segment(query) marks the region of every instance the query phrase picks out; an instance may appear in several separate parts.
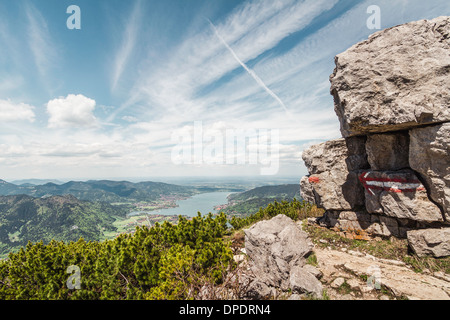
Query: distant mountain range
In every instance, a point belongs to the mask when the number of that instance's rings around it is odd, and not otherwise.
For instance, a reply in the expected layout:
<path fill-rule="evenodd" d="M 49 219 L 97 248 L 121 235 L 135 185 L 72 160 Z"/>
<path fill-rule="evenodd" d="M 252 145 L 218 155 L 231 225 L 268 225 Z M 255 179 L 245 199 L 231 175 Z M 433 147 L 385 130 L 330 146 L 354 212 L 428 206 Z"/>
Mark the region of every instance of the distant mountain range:
<path fill-rule="evenodd" d="M 134 183 L 126 181 L 110 181 L 106 180 L 81 182 L 77 181 L 72 181 L 62 184 L 48 183 L 41 185 L 36 185 L 28 183 L 19 185 L 0 180 L 0 195 L 6 196 L 9 195 L 27 195 L 38 198 L 59 195 L 72 195 L 81 200 L 98 201 L 111 203 L 116 202 L 143 201 L 152 201 L 160 199 L 162 195 L 167 196 L 175 196 L 188 197 L 206 191 L 195 187 L 182 186 L 157 182 L 144 182 Z"/>
<path fill-rule="evenodd" d="M 62 181 L 54 179 L 25 179 L 21 180 L 17 180 L 11 181 L 12 184 L 19 185 L 43 185 L 49 183 L 62 184 L 65 182 L 63 181 Z"/>

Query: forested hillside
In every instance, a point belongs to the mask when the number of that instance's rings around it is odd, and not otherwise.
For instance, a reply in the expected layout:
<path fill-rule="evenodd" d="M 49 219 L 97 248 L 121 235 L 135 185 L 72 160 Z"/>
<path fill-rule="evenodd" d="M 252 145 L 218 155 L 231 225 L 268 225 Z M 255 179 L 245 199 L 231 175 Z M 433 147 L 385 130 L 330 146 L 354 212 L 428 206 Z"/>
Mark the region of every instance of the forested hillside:
<path fill-rule="evenodd" d="M 231 194 L 228 198 L 229 204 L 220 209 L 226 214 L 241 217 L 245 217 L 255 213 L 261 208 L 264 208 L 275 201 L 281 202 L 282 201 L 291 201 L 295 199 L 299 200 L 301 199 L 299 185 L 297 184 L 284 184 L 286 185 L 267 186 L 259 187 L 240 193 Z"/>
<path fill-rule="evenodd" d="M 71 195 L 42 198 L 36 198 L 24 195 L 17 196 L 0 196 L 0 257 L 10 251 L 26 245 L 28 241 L 36 242 L 42 240 L 45 244 L 52 240 L 63 241 L 76 241 L 82 237 L 89 241 L 99 241 L 105 231 L 114 231 L 113 223 L 116 217 L 126 216 L 127 210 L 119 206 L 112 206 L 106 203 L 83 201 L 77 199 Z"/>
<path fill-rule="evenodd" d="M 300 199 L 300 189 L 298 184 L 284 184 L 286 185 L 266 186 L 259 187 L 243 192 L 230 195 L 229 200 L 232 201 L 244 201 L 256 198 L 264 198 L 284 200 L 291 200 L 295 198 Z"/>

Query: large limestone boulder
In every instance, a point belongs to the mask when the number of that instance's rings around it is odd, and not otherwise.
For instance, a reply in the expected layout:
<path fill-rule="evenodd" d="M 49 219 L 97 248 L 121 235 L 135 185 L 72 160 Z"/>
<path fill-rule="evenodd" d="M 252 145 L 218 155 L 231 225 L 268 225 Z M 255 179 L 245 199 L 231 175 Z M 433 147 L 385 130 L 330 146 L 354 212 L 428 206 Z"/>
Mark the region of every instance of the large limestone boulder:
<path fill-rule="evenodd" d="M 450 83 L 449 79 L 450 69 L 450 17 L 440 17 L 435 19 L 412 22 L 375 33 L 367 40 L 357 44 L 335 58 L 336 69 L 330 77 L 332 94 L 334 98 L 336 112 L 339 118 L 343 137 L 373 133 L 403 130 L 423 125 L 450 121 Z"/>
<path fill-rule="evenodd" d="M 311 176 L 302 178 L 301 185 L 301 190 L 302 196 L 305 200 L 310 201 L 327 210 L 350 210 L 356 207 L 364 205 L 364 191 L 362 187 L 358 182 L 358 171 L 368 167 L 367 158 L 364 145 L 366 138 L 358 137 L 353 137 L 349 139 L 338 139 L 312 146 L 303 152 L 302 157 Z"/>
<path fill-rule="evenodd" d="M 336 113 L 340 122 L 343 139 L 334 140 L 311 147 L 303 152 L 303 158 L 310 175 L 301 179 L 301 191 L 304 199 L 326 209 L 326 214 L 317 222 L 337 229 L 349 237 L 367 238 L 368 234 L 411 238 L 411 247 L 427 254 L 437 255 L 434 249 L 449 246 L 439 237 L 448 237 L 448 232 L 438 227 L 448 228 L 450 219 L 450 17 L 439 17 L 434 19 L 417 21 L 380 31 L 335 57 L 336 68 L 330 78 Z M 426 227 L 428 231 L 412 232 Z M 450 254 L 442 250 L 439 254 Z"/>
<path fill-rule="evenodd" d="M 403 170 L 401 171 L 368 171 L 361 174 L 360 179 L 365 188 L 365 196 L 366 208 L 369 213 L 379 214 L 402 219 L 408 219 L 423 222 L 443 222 L 443 217 L 439 208 L 432 202 L 428 198 L 425 188 L 412 170 Z"/>
<path fill-rule="evenodd" d="M 415 129 L 410 131 L 410 139 L 409 160 L 411 168 L 420 174 L 423 179 L 430 194 L 430 198 L 437 204 L 438 204 L 444 213 L 448 222 L 450 222 L 450 122 L 438 125 Z"/>
<path fill-rule="evenodd" d="M 259 222 L 248 229 L 244 230 L 245 236 L 246 252 L 249 258 L 249 266 L 256 278 L 256 280 L 274 288 L 278 288 L 284 291 L 291 289 L 300 293 L 309 293 L 319 295 L 321 284 L 313 274 L 304 267 L 306 263 L 306 258 L 312 253 L 313 245 L 307 233 L 302 230 L 300 226 L 287 216 L 281 214 L 269 220 Z"/>

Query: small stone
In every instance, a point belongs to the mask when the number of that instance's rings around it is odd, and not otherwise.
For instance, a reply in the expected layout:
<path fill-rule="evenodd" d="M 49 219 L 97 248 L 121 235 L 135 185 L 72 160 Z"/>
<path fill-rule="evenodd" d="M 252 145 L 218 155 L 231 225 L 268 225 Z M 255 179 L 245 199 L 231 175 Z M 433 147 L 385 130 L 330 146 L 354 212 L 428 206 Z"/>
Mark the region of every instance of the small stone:
<path fill-rule="evenodd" d="M 352 290 L 359 290 L 360 288 L 360 282 L 358 280 L 354 279 L 349 279 L 348 281 L 347 279 L 347 284 L 349 285 Z"/>
<path fill-rule="evenodd" d="M 345 279 L 341 277 L 336 278 L 331 284 L 330 284 L 332 288 L 338 288 L 345 283 Z"/>
<path fill-rule="evenodd" d="M 321 283 L 315 276 L 308 272 L 308 268 L 303 268 L 298 266 L 294 266 L 290 273 L 290 287 L 294 292 L 311 294 L 317 297 L 321 297 L 322 292 L 323 288 Z"/>
<path fill-rule="evenodd" d="M 389 264 L 391 265 L 402 266 L 406 265 L 406 263 L 402 261 L 397 260 L 387 259 L 380 258 L 377 260 L 383 263 Z"/>
<path fill-rule="evenodd" d="M 264 283 L 260 281 L 253 281 L 249 286 L 247 289 L 246 294 L 248 298 L 258 300 L 269 298 L 270 297 L 272 292 L 270 288 Z"/>
<path fill-rule="evenodd" d="M 314 276 L 318 279 L 321 279 L 323 275 L 323 273 L 317 268 L 309 264 L 307 264 L 302 268 Z"/>
<path fill-rule="evenodd" d="M 233 260 L 237 263 L 239 263 L 245 260 L 245 256 L 240 254 L 241 255 L 235 255 L 233 256 Z"/>
<path fill-rule="evenodd" d="M 370 286 L 364 285 L 366 286 L 362 286 L 360 289 L 362 293 L 368 293 L 374 290 L 374 288 Z"/>

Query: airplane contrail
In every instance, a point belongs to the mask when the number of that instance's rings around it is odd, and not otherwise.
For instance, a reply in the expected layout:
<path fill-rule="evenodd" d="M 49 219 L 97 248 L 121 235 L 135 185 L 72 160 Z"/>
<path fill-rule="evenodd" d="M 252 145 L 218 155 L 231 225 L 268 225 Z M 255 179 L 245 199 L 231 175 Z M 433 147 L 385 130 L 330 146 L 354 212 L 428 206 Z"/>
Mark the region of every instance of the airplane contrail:
<path fill-rule="evenodd" d="M 242 66 L 259 85 L 271 96 L 278 102 L 285 111 L 286 113 L 290 113 L 286 106 L 280 98 L 269 88 L 267 86 L 258 75 L 245 64 L 237 55 L 234 51 L 223 38 L 219 33 L 217 29 L 212 22 L 208 19 L 207 19 L 214 31 L 216 35 L 220 40 L 223 44 L 229 51 L 237 62 Z"/>

